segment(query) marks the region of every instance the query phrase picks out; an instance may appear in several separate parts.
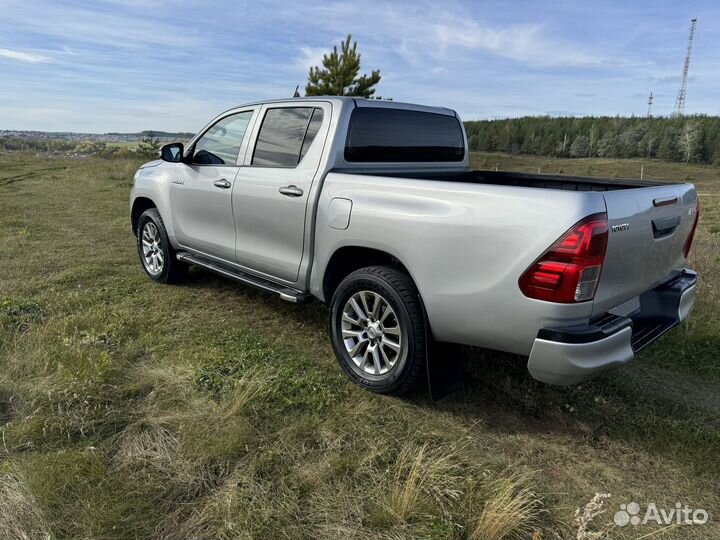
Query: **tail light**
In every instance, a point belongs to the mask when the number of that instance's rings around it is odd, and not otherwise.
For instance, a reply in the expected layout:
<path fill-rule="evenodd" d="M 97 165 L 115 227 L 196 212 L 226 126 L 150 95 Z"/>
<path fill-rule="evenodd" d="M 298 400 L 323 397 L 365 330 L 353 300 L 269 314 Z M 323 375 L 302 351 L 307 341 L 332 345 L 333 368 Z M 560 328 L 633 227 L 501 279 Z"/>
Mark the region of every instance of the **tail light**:
<path fill-rule="evenodd" d="M 519 280 L 519 287 L 525 296 L 546 301 L 562 303 L 571 303 L 592 300 L 596 291 L 605 255 L 608 238 L 608 222 L 606 213 L 598 213 L 587 217 L 576 224 L 560 238 L 536 261 L 523 273 Z"/>
<path fill-rule="evenodd" d="M 696 201 L 694 222 L 692 228 L 684 246 L 683 252 L 686 259 L 690 252 L 699 220 L 700 210 L 700 203 L 699 198 Z"/>

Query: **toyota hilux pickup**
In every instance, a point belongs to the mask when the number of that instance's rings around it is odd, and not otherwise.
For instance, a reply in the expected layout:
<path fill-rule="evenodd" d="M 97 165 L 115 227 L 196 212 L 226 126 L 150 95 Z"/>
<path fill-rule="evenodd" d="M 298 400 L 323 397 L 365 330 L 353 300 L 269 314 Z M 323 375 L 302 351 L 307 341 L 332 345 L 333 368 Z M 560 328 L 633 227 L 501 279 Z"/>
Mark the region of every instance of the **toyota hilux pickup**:
<path fill-rule="evenodd" d="M 352 381 L 374 392 L 393 394 L 406 392 L 427 375 L 428 343 L 459 343 L 527 356 L 527 369 L 536 380 L 554 384 L 572 384 L 632 360 L 636 353 L 688 317 L 694 302 L 697 275 L 685 266 L 700 212 L 693 184 L 472 170 L 464 127 L 456 112 L 443 108 L 346 97 L 317 97 L 253 103 L 228 110 L 215 118 L 187 144 L 173 143 L 161 148 L 160 159 L 144 164 L 135 175 L 131 198 L 131 222 L 142 267 L 150 278 L 161 283 L 179 282 L 192 264 L 297 303 L 315 297 L 329 306 L 331 344 L 341 367 Z"/>

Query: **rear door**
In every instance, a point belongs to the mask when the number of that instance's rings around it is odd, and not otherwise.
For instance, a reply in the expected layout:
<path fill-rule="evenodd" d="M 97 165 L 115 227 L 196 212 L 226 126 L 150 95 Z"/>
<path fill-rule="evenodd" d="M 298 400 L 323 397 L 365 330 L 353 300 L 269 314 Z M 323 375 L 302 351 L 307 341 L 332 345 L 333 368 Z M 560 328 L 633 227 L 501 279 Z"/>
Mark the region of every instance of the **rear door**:
<path fill-rule="evenodd" d="M 238 173 L 232 195 L 236 230 L 235 261 L 245 268 L 292 283 L 297 281 L 304 248 L 306 213 L 311 188 L 317 174 L 330 119 L 330 104 L 320 102 L 296 102 L 292 104 L 274 104 L 264 106 L 256 123 L 253 147 L 247 153 L 246 164 Z"/>
<path fill-rule="evenodd" d="M 187 149 L 192 153 L 190 162 L 177 167 L 176 172 L 171 181 L 171 197 L 173 224 L 177 241 L 183 247 L 232 262 L 235 254 L 235 229 L 231 195 L 238 169 L 238 157 L 244 149 L 254 110 L 247 109 L 224 116 L 211 125 L 194 144 L 194 148 Z"/>
<path fill-rule="evenodd" d="M 603 313 L 642 293 L 667 279 L 669 275 L 680 270 L 685 264 L 684 247 L 695 221 L 697 195 L 692 184 L 669 184 L 671 185 L 608 191 L 604 193 L 610 230 L 606 255 L 594 302 L 593 315 Z"/>

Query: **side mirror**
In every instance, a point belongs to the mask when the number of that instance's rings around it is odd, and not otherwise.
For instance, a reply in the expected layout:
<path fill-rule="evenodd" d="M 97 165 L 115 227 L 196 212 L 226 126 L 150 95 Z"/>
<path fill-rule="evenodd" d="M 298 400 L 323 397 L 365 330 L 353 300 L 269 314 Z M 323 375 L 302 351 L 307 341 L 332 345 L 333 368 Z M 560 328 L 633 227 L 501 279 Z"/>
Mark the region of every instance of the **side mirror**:
<path fill-rule="evenodd" d="M 160 152 L 160 156 L 163 161 L 175 163 L 183 161 L 183 157 L 184 145 L 181 143 L 171 143 L 165 145 L 161 147 Z"/>

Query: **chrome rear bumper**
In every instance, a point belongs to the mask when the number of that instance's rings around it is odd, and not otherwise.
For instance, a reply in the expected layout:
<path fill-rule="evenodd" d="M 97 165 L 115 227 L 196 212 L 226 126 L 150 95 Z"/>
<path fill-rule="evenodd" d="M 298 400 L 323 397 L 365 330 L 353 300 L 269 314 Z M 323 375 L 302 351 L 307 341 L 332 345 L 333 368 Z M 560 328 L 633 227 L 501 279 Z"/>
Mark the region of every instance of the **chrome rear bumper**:
<path fill-rule="evenodd" d="M 684 320 L 689 315 L 694 303 L 697 277 L 696 273 L 685 269 L 682 273 L 657 287 L 642 294 L 639 298 L 640 309 L 626 317 L 607 313 L 583 325 L 561 328 L 544 328 L 539 331 L 528 360 L 528 370 L 535 379 L 551 384 L 566 385 L 577 383 L 605 370 L 617 367 L 633 359 L 635 354 Z"/>

